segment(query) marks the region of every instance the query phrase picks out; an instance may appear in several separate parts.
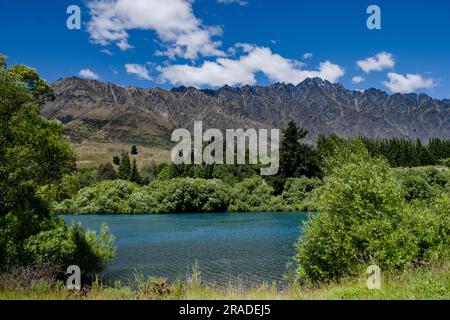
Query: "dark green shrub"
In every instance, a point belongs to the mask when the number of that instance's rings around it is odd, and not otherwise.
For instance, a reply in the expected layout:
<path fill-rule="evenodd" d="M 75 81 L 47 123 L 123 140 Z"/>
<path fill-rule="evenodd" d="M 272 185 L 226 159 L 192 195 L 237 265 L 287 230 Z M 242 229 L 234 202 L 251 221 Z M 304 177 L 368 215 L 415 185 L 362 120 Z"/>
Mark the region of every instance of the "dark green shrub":
<path fill-rule="evenodd" d="M 418 249 L 409 230 L 401 227 L 402 209 L 406 204 L 404 198 L 403 189 L 385 160 L 371 158 L 360 140 L 355 140 L 342 149 L 334 156 L 326 161 L 327 175 L 324 180 L 324 185 L 318 188 L 316 194 L 318 213 L 306 224 L 303 235 L 298 241 L 296 258 L 300 278 L 306 282 L 326 281 L 357 273 L 361 268 L 373 263 L 377 264 L 384 270 L 394 270 L 402 268 L 413 259 Z"/>
<path fill-rule="evenodd" d="M 404 219 L 404 227 L 411 231 L 414 240 L 417 245 L 419 250 L 414 260 L 415 263 L 421 264 L 429 262 L 437 263 L 448 260 L 450 256 L 450 192 L 444 191 L 438 195 L 429 203 L 425 203 L 421 201 L 416 201 L 406 208 Z"/>
<path fill-rule="evenodd" d="M 96 180 L 99 181 L 108 180 L 112 180 L 116 179 L 117 176 L 114 168 L 112 164 L 110 163 L 105 163 L 103 164 L 102 164 L 98 167 L 97 172 Z"/>
<path fill-rule="evenodd" d="M 222 212 L 227 210 L 229 201 L 229 187 L 220 180 L 211 180 L 184 178 L 177 178 L 166 181 L 155 181 L 145 188 L 150 195 L 151 202 L 156 208 L 152 208 L 151 212 L 162 213 L 179 212 Z"/>
<path fill-rule="evenodd" d="M 427 175 L 427 181 L 431 186 L 444 187 L 448 184 L 450 184 L 450 171 L 444 169 L 440 170 L 436 169 L 433 168 L 426 171 Z"/>
<path fill-rule="evenodd" d="M 291 178 L 287 179 L 280 201 L 284 207 L 284 211 L 301 211 L 306 210 L 311 211 L 314 207 L 312 196 L 312 191 L 321 185 L 321 180 L 317 178 L 312 178 L 303 177 L 299 178 Z"/>
<path fill-rule="evenodd" d="M 446 166 L 450 168 L 450 158 L 445 158 L 447 159 L 443 159 L 439 160 L 439 164 Z"/>
<path fill-rule="evenodd" d="M 65 270 L 68 265 L 78 265 L 84 274 L 88 274 L 99 271 L 104 268 L 109 261 L 115 254 L 115 249 L 113 245 L 114 238 L 110 235 L 108 227 L 104 224 L 101 228 L 99 236 L 93 231 L 83 231 L 80 225 L 74 225 L 68 228 L 61 222 L 59 226 L 50 230 L 41 232 L 36 235 L 29 238 L 25 243 L 24 250 L 30 264 L 37 265 L 43 265 L 49 262 L 61 266 L 61 270 Z"/>
<path fill-rule="evenodd" d="M 115 180 L 111 181 L 102 181 L 90 187 L 80 190 L 74 198 L 69 202 L 65 202 L 63 206 L 56 206 L 55 211 L 59 211 L 59 213 L 84 214 L 89 214 L 98 213 L 105 214 L 128 213 L 127 201 L 131 195 L 138 187 L 136 184 L 122 180 Z"/>
<path fill-rule="evenodd" d="M 231 199 L 229 207 L 229 211 L 234 212 L 248 212 L 269 211 L 273 211 L 273 203 L 275 200 L 273 195 L 274 191 L 273 187 L 260 177 L 256 176 L 255 177 L 246 179 L 243 181 L 234 185 L 232 189 Z"/>
<path fill-rule="evenodd" d="M 418 199 L 425 200 L 429 199 L 434 195 L 434 191 L 431 185 L 427 181 L 425 172 L 412 171 L 403 173 L 401 179 L 404 186 L 406 190 L 406 200 L 410 201 Z"/>

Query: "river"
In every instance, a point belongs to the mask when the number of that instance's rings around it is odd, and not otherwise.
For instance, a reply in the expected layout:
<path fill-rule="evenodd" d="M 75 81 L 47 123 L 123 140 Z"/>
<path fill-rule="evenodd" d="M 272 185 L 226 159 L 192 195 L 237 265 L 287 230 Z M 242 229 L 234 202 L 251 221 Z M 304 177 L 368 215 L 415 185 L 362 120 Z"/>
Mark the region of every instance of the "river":
<path fill-rule="evenodd" d="M 197 260 L 203 280 L 219 285 L 238 280 L 247 283 L 255 283 L 281 281 L 286 270 L 286 264 L 291 261 L 295 253 L 295 243 L 301 233 L 301 223 L 309 218 L 306 213 L 211 213 L 207 214 L 134 215 L 89 215 L 63 216 L 67 222 L 80 222 L 85 229 L 98 230 L 103 222 L 107 224 L 116 239 L 117 254 L 103 273 L 104 278 L 111 283 L 115 278 L 126 282 L 132 279 L 136 271 L 148 275 L 166 278 L 170 280 L 185 279 Z"/>

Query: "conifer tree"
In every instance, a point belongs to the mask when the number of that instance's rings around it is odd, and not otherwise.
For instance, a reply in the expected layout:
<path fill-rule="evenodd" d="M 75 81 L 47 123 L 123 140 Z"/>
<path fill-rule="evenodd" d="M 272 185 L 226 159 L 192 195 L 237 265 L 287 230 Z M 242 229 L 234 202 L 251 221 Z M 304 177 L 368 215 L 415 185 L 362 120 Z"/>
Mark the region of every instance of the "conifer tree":
<path fill-rule="evenodd" d="M 123 153 L 121 157 L 120 163 L 118 171 L 118 178 L 124 180 L 130 179 L 129 178 L 131 171 L 131 165 L 128 153 Z"/>
<path fill-rule="evenodd" d="M 138 155 L 138 150 L 136 146 L 137 145 L 133 145 L 131 149 L 131 155 L 134 156 Z"/>
<path fill-rule="evenodd" d="M 113 163 L 116 165 L 120 165 L 120 157 L 117 155 L 113 157 Z"/>
<path fill-rule="evenodd" d="M 141 182 L 141 178 L 137 165 L 136 159 L 133 159 L 133 163 L 131 169 L 129 179 L 132 183 L 133 182 L 140 184 Z"/>

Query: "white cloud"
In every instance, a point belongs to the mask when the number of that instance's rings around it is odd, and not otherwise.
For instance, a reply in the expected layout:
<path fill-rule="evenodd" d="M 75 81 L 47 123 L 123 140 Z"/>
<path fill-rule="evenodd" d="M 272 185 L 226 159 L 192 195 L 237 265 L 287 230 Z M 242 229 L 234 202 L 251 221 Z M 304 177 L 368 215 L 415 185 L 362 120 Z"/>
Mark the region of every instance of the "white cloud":
<path fill-rule="evenodd" d="M 79 76 L 87 79 L 91 79 L 95 80 L 100 79 L 100 76 L 89 69 L 83 69 L 79 71 Z"/>
<path fill-rule="evenodd" d="M 366 73 L 370 73 L 372 71 L 381 71 L 385 69 L 392 68 L 395 66 L 395 60 L 392 54 L 390 53 L 385 52 L 381 52 L 376 55 L 377 56 L 366 58 L 368 59 L 357 61 L 357 65 Z"/>
<path fill-rule="evenodd" d="M 256 83 L 256 73 L 262 73 L 271 81 L 297 84 L 307 78 L 318 77 L 334 82 L 344 75 L 345 71 L 339 66 L 328 61 L 321 63 L 318 70 L 312 71 L 301 69 L 305 65 L 298 61 L 287 59 L 277 54 L 272 53 L 271 49 L 264 47 L 257 47 L 246 44 L 238 44 L 237 47 L 243 49 L 244 53 L 238 59 L 219 58 L 215 61 L 206 61 L 200 66 L 180 65 L 180 64 L 157 68 L 163 81 L 169 82 L 175 85 L 183 85 L 199 87 L 206 86 L 218 87 L 225 85 L 252 85 Z"/>
<path fill-rule="evenodd" d="M 88 23 L 88 30 L 90 34 L 91 41 L 100 45 L 116 44 L 122 50 L 127 50 L 133 47 L 129 42 L 129 31 L 137 29 L 155 31 L 165 50 L 158 53 L 174 58 L 179 56 L 188 59 L 196 59 L 199 55 L 208 56 L 225 56 L 219 48 L 222 42 L 213 40 L 215 36 L 221 35 L 222 30 L 218 27 L 203 26 L 202 22 L 194 14 L 192 6 L 193 0 L 88 0 L 88 7 L 92 18 Z"/>
<path fill-rule="evenodd" d="M 134 46 L 130 45 L 127 40 L 121 40 L 116 43 L 116 44 L 122 51 L 126 51 L 130 49 L 134 48 Z"/>
<path fill-rule="evenodd" d="M 303 59 L 305 60 L 310 59 L 314 56 L 313 55 L 312 53 L 306 53 L 304 54 L 303 55 Z"/>
<path fill-rule="evenodd" d="M 152 79 L 149 74 L 149 72 L 145 66 L 137 64 L 126 64 L 125 67 L 127 73 L 130 74 L 134 75 L 141 79 L 146 80 L 152 80 Z"/>
<path fill-rule="evenodd" d="M 241 0 L 217 0 L 218 3 L 229 4 L 235 3 L 241 5 L 241 6 L 245 6 L 249 3 L 247 1 Z"/>
<path fill-rule="evenodd" d="M 417 89 L 430 88 L 434 87 L 435 83 L 434 79 L 427 79 L 423 78 L 420 74 L 407 74 L 406 76 L 399 74 L 390 72 L 392 73 L 388 73 L 389 82 L 384 80 L 383 84 L 393 92 L 398 93 L 408 93 L 415 92 Z"/>
<path fill-rule="evenodd" d="M 113 54 L 110 50 L 106 49 L 102 49 L 101 51 L 100 49 L 100 52 L 105 54 L 109 56 L 113 56 Z"/>
<path fill-rule="evenodd" d="M 352 78 L 352 82 L 356 84 L 359 84 L 365 81 L 366 80 L 362 77 L 360 76 L 356 76 Z"/>
<path fill-rule="evenodd" d="M 118 75 L 118 71 L 113 67 L 109 66 L 111 67 L 109 67 L 112 72 L 114 75 Z"/>

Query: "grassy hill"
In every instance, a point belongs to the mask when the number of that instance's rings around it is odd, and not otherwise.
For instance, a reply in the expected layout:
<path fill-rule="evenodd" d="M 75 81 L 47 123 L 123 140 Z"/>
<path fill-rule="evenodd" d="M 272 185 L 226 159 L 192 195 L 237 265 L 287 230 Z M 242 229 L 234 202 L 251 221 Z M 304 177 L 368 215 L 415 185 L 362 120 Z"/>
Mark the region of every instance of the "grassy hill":
<path fill-rule="evenodd" d="M 77 162 L 77 168 L 89 168 L 98 167 L 101 163 L 112 162 L 112 158 L 116 155 L 126 152 L 130 153 L 131 147 L 133 145 L 122 143 L 118 143 L 110 142 L 112 143 L 99 142 L 87 140 L 83 140 L 82 142 L 72 144 L 78 157 Z M 137 145 L 139 154 L 135 157 L 140 168 L 149 166 L 153 162 L 157 163 L 168 162 L 170 159 L 170 149 L 166 149 L 161 147 L 152 147 Z"/>

